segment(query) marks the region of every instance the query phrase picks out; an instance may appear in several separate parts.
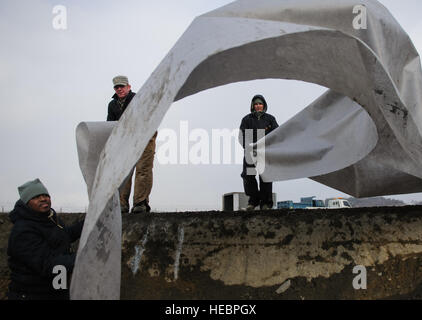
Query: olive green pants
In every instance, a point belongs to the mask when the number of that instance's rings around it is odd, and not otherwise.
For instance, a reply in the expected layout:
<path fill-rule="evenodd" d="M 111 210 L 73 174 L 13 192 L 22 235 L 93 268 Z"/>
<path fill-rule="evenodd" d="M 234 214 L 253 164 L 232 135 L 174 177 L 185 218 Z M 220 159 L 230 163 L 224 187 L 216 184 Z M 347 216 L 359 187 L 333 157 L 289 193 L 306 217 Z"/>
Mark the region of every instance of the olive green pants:
<path fill-rule="evenodd" d="M 121 208 L 129 209 L 129 200 L 132 184 L 132 175 L 135 170 L 134 192 L 133 199 L 133 206 L 145 200 L 149 203 L 149 196 L 151 192 L 153 183 L 153 166 L 156 144 L 157 131 L 149 142 L 135 168 L 130 172 L 128 181 L 124 185 L 120 190 L 120 202 Z"/>

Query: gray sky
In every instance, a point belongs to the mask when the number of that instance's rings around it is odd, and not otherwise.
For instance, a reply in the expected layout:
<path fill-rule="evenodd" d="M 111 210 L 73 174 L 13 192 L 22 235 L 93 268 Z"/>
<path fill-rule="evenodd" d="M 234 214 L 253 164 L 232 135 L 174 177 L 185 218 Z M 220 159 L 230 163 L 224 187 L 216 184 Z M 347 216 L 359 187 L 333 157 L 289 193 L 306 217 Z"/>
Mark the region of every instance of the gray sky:
<path fill-rule="evenodd" d="M 75 138 L 75 128 L 81 121 L 103 121 L 106 117 L 108 103 L 113 93 L 111 78 L 119 73 L 127 75 L 136 93 L 195 17 L 231 2 L 227 0 L 131 1 L 52 1 L 30 0 L 4 1 L 0 1 L 0 36 L 2 43 L 0 50 L 0 97 L 3 123 L 0 127 L 0 147 L 2 151 L 0 173 L 0 209 L 9 210 L 18 198 L 17 186 L 38 176 L 50 191 L 54 209 L 66 211 L 82 211 L 88 204 L 86 186 L 79 168 Z M 248 112 L 251 97 L 257 93 L 263 94 L 268 101 L 270 113 L 282 124 L 305 107 L 324 92 L 326 88 L 304 82 L 281 80 L 262 80 L 233 84 L 205 91 L 179 101 L 171 106 L 160 127 L 179 131 L 180 121 L 188 121 L 189 129 L 203 128 L 211 135 L 211 129 L 238 128 L 241 118 Z M 195 210 L 221 209 L 221 196 L 226 192 L 244 191 L 240 175 L 242 165 L 161 165 L 156 160 L 154 170 L 154 184 L 150 200 L 153 210 Z M 421 23 L 419 17 L 422 5 L 419 0 L 380 0 L 391 12 L 410 36 L 419 53 L 422 47 Z M 347 195 L 307 179 L 273 183 L 278 200 L 298 200 L 303 196 L 315 196 L 323 198 Z M 55 30 L 52 23 L 55 16 L 52 11 L 55 5 L 64 5 L 67 10 L 67 30 Z M 407 201 L 422 201 L 422 193 L 391 197 Z"/>

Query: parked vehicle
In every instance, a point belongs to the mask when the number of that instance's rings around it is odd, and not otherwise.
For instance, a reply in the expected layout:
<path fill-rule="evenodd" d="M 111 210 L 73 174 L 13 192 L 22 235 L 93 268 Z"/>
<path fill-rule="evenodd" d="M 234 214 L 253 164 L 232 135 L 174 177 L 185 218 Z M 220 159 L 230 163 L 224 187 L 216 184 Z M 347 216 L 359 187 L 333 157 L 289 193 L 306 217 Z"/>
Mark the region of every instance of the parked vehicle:
<path fill-rule="evenodd" d="M 311 197 L 307 197 L 301 198 L 300 202 L 296 203 L 290 200 L 277 202 L 277 207 L 278 209 L 282 208 L 295 209 L 299 209 L 320 208 L 325 208 L 325 204 L 323 200 L 317 200 L 315 196 Z"/>
<path fill-rule="evenodd" d="M 351 208 L 350 203 L 346 199 L 340 198 L 331 198 L 324 200 L 326 201 L 315 199 L 317 197 L 313 196 L 314 197 L 307 197 L 301 198 L 300 202 L 296 203 L 290 200 L 277 202 L 277 208 L 279 209 L 283 208 L 294 209 L 319 209 L 317 208 L 326 209 L 347 208 Z"/>
<path fill-rule="evenodd" d="M 328 208 L 350 208 L 352 207 L 348 200 L 341 198 L 331 198 L 325 200 L 325 206 Z"/>

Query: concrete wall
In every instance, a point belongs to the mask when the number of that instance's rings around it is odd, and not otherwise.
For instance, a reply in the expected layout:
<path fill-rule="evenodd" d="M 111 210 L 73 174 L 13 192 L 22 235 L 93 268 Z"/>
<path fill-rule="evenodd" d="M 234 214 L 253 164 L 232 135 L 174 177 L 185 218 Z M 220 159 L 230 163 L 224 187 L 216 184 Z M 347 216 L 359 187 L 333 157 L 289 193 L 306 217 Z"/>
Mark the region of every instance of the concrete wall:
<path fill-rule="evenodd" d="M 141 215 L 127 215 L 123 217 L 122 274 L 121 299 L 369 299 L 402 298 L 419 299 L 422 295 L 422 206 L 409 207 L 337 210 L 277 210 L 265 212 L 243 213 L 208 212 L 204 213 L 168 213 Z M 0 216 L 0 299 L 3 294 L 8 272 L 5 255 L 7 229 L 11 227 L 5 214 Z M 359 265 L 365 266 L 367 273 L 367 289 L 355 290 L 353 284 L 354 278 L 362 276 L 361 271 L 353 274 L 353 268 Z"/>

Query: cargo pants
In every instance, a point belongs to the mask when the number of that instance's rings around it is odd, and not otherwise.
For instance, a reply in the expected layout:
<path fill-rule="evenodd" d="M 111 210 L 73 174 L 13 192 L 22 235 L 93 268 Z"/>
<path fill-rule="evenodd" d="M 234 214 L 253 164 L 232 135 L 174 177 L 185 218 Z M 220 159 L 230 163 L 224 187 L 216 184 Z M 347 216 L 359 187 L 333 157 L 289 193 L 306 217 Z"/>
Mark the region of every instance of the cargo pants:
<path fill-rule="evenodd" d="M 157 131 L 150 140 L 147 145 L 140 159 L 137 163 L 134 169 L 130 172 L 128 181 L 120 188 L 120 204 L 122 209 L 129 210 L 129 200 L 132 184 L 132 175 L 135 170 L 134 192 L 133 197 L 133 207 L 145 200 L 147 205 L 149 202 L 149 196 L 151 192 L 153 183 L 153 166 L 156 144 Z"/>

